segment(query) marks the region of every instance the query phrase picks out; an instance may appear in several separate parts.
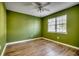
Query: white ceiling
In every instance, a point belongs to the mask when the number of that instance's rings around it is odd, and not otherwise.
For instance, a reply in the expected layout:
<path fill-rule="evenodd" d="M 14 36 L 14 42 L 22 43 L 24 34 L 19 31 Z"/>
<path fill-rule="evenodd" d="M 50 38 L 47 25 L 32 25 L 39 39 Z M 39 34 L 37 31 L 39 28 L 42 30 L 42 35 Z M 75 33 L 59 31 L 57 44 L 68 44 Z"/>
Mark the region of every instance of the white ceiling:
<path fill-rule="evenodd" d="M 41 12 L 37 11 L 37 8 L 31 3 L 33 2 L 6 2 L 5 4 L 7 9 L 13 11 L 26 14 L 39 17 L 44 17 L 51 14 L 62 10 L 73 6 L 79 3 L 79 2 L 51 2 L 50 5 L 45 6 L 44 8 L 48 9 L 50 11 L 44 11 L 40 13 Z"/>

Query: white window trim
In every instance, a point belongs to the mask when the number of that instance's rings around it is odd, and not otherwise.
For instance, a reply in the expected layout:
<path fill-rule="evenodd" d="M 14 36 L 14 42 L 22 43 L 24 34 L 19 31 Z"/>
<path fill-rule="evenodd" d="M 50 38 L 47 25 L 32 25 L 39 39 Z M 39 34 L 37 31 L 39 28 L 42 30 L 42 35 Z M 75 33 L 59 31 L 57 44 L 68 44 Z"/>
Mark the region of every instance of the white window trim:
<path fill-rule="evenodd" d="M 54 31 L 49 31 L 49 29 L 48 27 L 48 32 L 51 33 L 57 33 L 64 34 L 68 34 L 67 31 L 67 15 L 65 14 L 66 15 L 58 16 L 59 17 L 66 16 L 66 30 L 65 28 L 66 32 L 57 32 L 56 30 Z M 58 17 L 53 17 L 55 18 L 50 18 L 53 19 Z M 49 21 L 51 19 L 48 19 L 48 23 Z M 49 27 L 49 25 L 47 26 Z M 57 25 L 57 24 L 56 23 L 56 25 Z M 57 28 L 56 27 L 56 29 L 57 29 Z"/>

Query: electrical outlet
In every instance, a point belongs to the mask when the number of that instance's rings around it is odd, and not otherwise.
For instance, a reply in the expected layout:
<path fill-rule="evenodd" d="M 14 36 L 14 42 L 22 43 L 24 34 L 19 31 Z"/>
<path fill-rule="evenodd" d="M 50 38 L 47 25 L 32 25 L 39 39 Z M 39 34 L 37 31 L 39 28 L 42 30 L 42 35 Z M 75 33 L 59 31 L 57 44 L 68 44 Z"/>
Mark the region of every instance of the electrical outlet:
<path fill-rule="evenodd" d="M 57 37 L 57 39 L 60 39 L 60 37 Z"/>
<path fill-rule="evenodd" d="M 1 49 L 1 44 L 0 46 L 0 51 Z"/>

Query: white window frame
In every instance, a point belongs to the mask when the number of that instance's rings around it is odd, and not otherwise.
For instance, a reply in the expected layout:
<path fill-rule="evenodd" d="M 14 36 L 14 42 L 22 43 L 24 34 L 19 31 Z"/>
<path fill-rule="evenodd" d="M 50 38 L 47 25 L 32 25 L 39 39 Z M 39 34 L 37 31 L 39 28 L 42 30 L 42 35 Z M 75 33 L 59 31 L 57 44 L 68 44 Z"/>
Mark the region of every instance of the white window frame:
<path fill-rule="evenodd" d="M 53 32 L 58 33 L 67 34 L 67 15 L 63 15 L 61 16 L 56 17 L 49 19 L 48 20 L 48 32 Z M 59 29 L 58 27 L 59 25 Z"/>

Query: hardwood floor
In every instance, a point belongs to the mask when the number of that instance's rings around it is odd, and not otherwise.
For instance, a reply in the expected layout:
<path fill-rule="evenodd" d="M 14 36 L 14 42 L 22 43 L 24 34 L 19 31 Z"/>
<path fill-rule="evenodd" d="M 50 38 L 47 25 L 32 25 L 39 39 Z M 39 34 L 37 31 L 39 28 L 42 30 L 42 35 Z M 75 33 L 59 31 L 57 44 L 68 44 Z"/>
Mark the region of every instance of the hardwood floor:
<path fill-rule="evenodd" d="M 66 47 L 65 46 L 54 43 L 53 43 L 50 41 L 49 41 L 42 39 L 37 39 L 39 40 L 35 40 L 27 42 L 19 43 L 7 46 L 4 56 L 75 56 L 79 55 L 75 52 L 77 52 L 77 50 Z"/>

